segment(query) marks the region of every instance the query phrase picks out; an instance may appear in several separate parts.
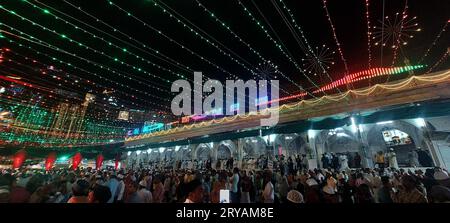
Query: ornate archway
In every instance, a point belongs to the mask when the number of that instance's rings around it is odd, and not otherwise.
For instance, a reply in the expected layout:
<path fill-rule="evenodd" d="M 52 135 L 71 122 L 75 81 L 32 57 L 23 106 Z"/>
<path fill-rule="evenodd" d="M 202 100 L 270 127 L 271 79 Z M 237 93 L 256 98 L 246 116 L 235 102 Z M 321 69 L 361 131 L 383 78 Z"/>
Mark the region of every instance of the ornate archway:
<path fill-rule="evenodd" d="M 367 136 L 367 140 L 371 155 L 373 156 L 376 152 L 380 151 L 387 152 L 389 148 L 393 148 L 396 153 L 397 157 L 397 161 L 399 165 L 405 167 L 410 166 L 410 161 L 409 154 L 414 150 L 415 150 L 419 147 L 425 148 L 428 151 L 428 147 L 423 136 L 423 130 L 408 122 L 400 120 L 389 122 L 373 125 L 368 131 Z"/>
<path fill-rule="evenodd" d="M 260 156 L 262 154 L 264 154 L 267 146 L 266 142 L 260 137 L 250 137 L 243 140 L 243 158 L 256 158 Z"/>
<path fill-rule="evenodd" d="M 203 144 L 198 145 L 196 149 L 196 159 L 199 160 L 207 160 L 211 158 L 212 157 L 211 152 L 212 154 L 212 148 L 207 144 L 201 143 Z"/>
<path fill-rule="evenodd" d="M 192 158 L 192 150 L 191 146 L 189 146 L 185 145 L 180 147 L 177 153 L 177 160 L 182 160 L 180 161 L 187 160 L 191 160 Z"/>
<path fill-rule="evenodd" d="M 287 149 L 286 147 L 287 153 L 287 155 L 290 156 L 300 154 L 306 154 L 308 153 L 307 148 L 308 148 L 308 144 L 305 139 L 303 135 L 294 134 L 296 135 L 288 136 L 293 138 L 288 138 L 289 142 L 287 144 Z"/>

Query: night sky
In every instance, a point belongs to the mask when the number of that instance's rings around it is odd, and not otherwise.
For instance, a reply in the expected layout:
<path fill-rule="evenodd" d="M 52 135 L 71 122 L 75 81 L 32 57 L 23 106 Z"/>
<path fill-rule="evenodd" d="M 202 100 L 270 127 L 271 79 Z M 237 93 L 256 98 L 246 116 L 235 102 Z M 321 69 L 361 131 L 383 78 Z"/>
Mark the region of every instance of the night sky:
<path fill-rule="evenodd" d="M 114 1 L 113 5 L 104 0 L 77 1 L 73 0 L 59 1 L 27 1 L 11 0 L 2 2 L 3 9 L 0 16 L 1 30 L 11 32 L 1 34 L 7 38 L 0 39 L 0 46 L 9 49 L 15 53 L 36 59 L 43 64 L 54 65 L 52 70 L 10 52 L 3 52 L 5 58 L 14 60 L 22 65 L 5 60 L 0 64 L 1 75 L 16 74 L 31 83 L 50 88 L 60 88 L 73 93 L 81 101 L 89 90 L 99 96 L 106 89 L 114 90 L 113 94 L 118 100 L 118 109 L 137 109 L 170 111 L 170 101 L 174 94 L 168 93 L 172 82 L 180 78 L 175 73 L 193 79 L 192 71 L 202 71 L 205 76 L 219 80 L 234 79 L 230 73 L 244 80 L 255 78 L 248 69 L 254 70 L 259 76 L 278 78 L 285 92 L 280 92 L 281 97 L 300 92 L 294 82 L 310 91 L 317 89 L 282 53 L 247 14 L 237 0 L 198 1 L 215 15 L 206 12 L 195 0 L 172 0 L 158 1 L 160 6 L 154 6 L 153 1 L 143 0 Z M 350 73 L 368 69 L 367 26 L 365 0 L 328 0 L 327 6 Z M 450 18 L 450 0 L 408 0 L 407 18 L 417 17 L 418 27 L 423 31 L 411 33 L 415 36 L 399 49 L 395 66 L 404 66 L 405 56 L 413 66 L 418 63 L 428 48 Z M 344 77 L 345 71 L 321 0 L 284 0 L 311 47 L 328 46 L 333 63 L 327 73 L 334 80 Z M 292 26 L 289 14 L 283 9 L 280 0 L 241 0 L 242 4 L 251 12 L 254 17 L 283 48 L 301 68 L 305 68 L 303 61 L 307 57 L 274 5 L 276 4 Z M 443 56 L 449 46 L 450 33 L 447 29 L 422 63 L 431 67 Z M 393 49 L 385 46 L 382 61 L 380 48 L 372 41 L 371 47 L 372 67 L 391 66 Z M 213 18 L 219 18 L 237 35 L 265 58 L 276 64 L 281 72 L 290 78 L 292 83 L 267 65 Z M 380 26 L 383 10 L 383 0 L 370 0 L 369 11 L 371 26 Z M 384 14 L 393 18 L 397 12 L 401 14 L 405 6 L 405 0 L 386 0 Z M 26 37 L 21 31 L 65 51 L 76 54 L 85 60 L 18 38 L 18 36 Z M 244 65 L 240 65 L 177 22 L 178 17 L 196 31 Z M 330 79 L 324 74 L 307 76 L 318 86 L 330 83 Z M 60 34 L 54 34 L 16 16 L 18 14 Z M 177 45 L 142 23 L 142 21 L 183 46 Z M 84 71 L 56 62 L 53 57 L 84 69 Z M 448 59 L 434 70 L 449 68 Z M 95 49 L 97 53 L 68 40 L 73 40 Z M 27 46 L 51 56 L 39 55 Z M 199 57 L 204 58 L 220 67 L 216 68 Z M 102 78 L 110 79 L 125 86 L 119 86 Z M 82 30 L 92 33 L 106 41 L 93 37 Z M 103 85 L 97 86 L 87 84 L 86 80 Z M 176 18 L 164 12 L 160 7 L 170 11 Z M 89 16 L 68 3 L 72 4 L 100 21 Z M 57 97 L 73 100 L 66 94 Z M 200 56 L 191 54 L 184 48 L 188 48 Z M 6 13 L 6 9 L 13 10 L 16 14 Z M 77 25 L 78 30 L 64 21 Z M 370 82 L 385 82 L 385 78 Z M 294 27 L 296 34 L 300 37 L 300 32 Z M 64 77 L 60 81 L 53 75 Z M 369 83 L 358 83 L 364 87 Z M 154 57 L 156 50 L 161 54 Z M 305 47 L 304 39 L 300 38 L 301 42 Z M 121 48 L 112 47 L 108 42 Z M 86 59 L 97 64 L 87 63 Z M 121 64 L 120 60 L 130 65 Z M 151 47 L 154 51 L 141 45 Z"/>

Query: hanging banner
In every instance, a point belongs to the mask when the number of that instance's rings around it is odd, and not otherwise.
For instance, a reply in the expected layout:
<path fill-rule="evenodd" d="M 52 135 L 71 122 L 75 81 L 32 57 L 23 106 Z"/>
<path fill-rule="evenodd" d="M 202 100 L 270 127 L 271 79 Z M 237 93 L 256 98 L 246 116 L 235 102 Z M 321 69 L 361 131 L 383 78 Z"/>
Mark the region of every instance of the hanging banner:
<path fill-rule="evenodd" d="M 75 170 L 76 170 L 81 162 L 82 158 L 82 156 L 79 152 L 77 153 L 73 156 L 72 169 Z"/>
<path fill-rule="evenodd" d="M 101 167 L 103 163 L 104 158 L 102 154 L 100 154 L 97 156 L 96 163 L 96 168 L 98 171 Z"/>
<path fill-rule="evenodd" d="M 53 166 L 56 160 L 57 159 L 56 154 L 55 152 L 51 152 L 47 157 L 45 161 L 45 169 L 46 171 L 50 170 Z"/>
<path fill-rule="evenodd" d="M 23 150 L 19 150 L 14 156 L 13 161 L 13 167 L 14 169 L 17 168 L 21 167 L 24 162 L 26 158 L 26 154 L 25 150 L 21 149 Z"/>

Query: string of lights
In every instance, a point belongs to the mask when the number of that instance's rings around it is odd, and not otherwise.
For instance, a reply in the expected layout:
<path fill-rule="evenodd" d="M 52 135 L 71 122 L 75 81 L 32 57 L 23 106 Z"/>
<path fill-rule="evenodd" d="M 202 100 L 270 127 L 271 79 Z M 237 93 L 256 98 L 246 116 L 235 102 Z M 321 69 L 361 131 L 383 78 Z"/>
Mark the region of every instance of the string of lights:
<path fill-rule="evenodd" d="M 95 86 L 99 88 L 105 89 L 107 90 L 108 88 L 88 80 L 86 79 L 80 78 L 73 81 L 71 82 L 72 84 L 77 83 L 79 87 L 83 86 L 85 85 L 83 84 L 87 84 Z M 12 53 L 16 55 L 18 55 L 26 59 L 30 60 L 34 63 L 42 64 L 45 67 L 50 67 L 54 65 L 47 65 L 49 64 L 42 63 L 35 59 L 28 57 L 30 56 L 25 56 L 17 53 L 13 51 L 9 51 Z M 129 98 L 133 98 L 135 97 L 125 92 L 118 90 L 114 91 L 120 93 Z M 43 55 L 49 57 L 47 58 L 51 58 L 50 56 L 46 54 L 39 51 L 37 51 L 29 47 L 28 49 L 32 50 L 38 54 L 39 55 Z M 123 103 L 130 103 L 135 107 L 141 105 L 139 104 L 135 104 L 134 102 L 130 102 L 127 100 L 128 101 L 123 101 Z M 58 72 L 63 72 L 68 77 L 74 76 L 67 73 L 61 70 L 58 70 Z M 148 103 L 148 101 L 143 100 L 139 98 L 135 98 L 142 101 L 142 103 Z M 91 90 L 93 89 L 87 88 L 85 89 L 87 90 Z M 49 95 L 50 98 L 53 95 Z M 83 85 L 80 85 L 81 82 Z M 82 68 L 81 71 L 83 71 Z M 91 91 L 86 91 L 89 92 Z"/>
<path fill-rule="evenodd" d="M 56 20 L 60 20 L 70 25 L 74 28 L 82 31 L 87 34 L 91 35 L 92 38 L 98 39 L 108 44 L 108 45 L 120 50 L 129 55 L 135 58 L 160 69 L 170 73 L 180 78 L 184 78 L 186 77 L 162 66 L 156 64 L 142 57 L 123 47 L 117 45 L 109 41 L 105 40 L 105 38 L 94 34 L 62 18 L 57 16 L 50 11 L 48 9 L 45 14 L 53 15 Z M 35 8 L 37 8 L 42 11 L 43 11 L 47 10 L 27 1 L 24 1 L 31 5 Z M 82 24 L 87 25 L 89 24 L 87 24 L 81 21 Z M 162 79 L 163 81 L 168 82 L 168 80 Z M 97 31 L 102 32 L 101 30 L 96 29 Z"/>
<path fill-rule="evenodd" d="M 413 81 L 419 81 L 427 83 L 436 83 L 450 78 L 450 71 L 449 71 L 431 76 L 412 76 L 409 78 L 397 83 L 391 83 L 379 84 L 366 88 L 354 90 L 349 90 L 345 92 L 334 95 L 326 95 L 319 98 L 311 99 L 305 99 L 295 103 L 289 104 L 284 104 L 278 107 L 270 108 L 266 109 L 269 111 L 279 110 L 280 112 L 288 110 L 299 110 L 306 105 L 310 107 L 316 104 L 322 104 L 327 101 L 336 102 L 347 99 L 349 95 L 364 96 L 369 96 L 379 89 L 394 90 L 398 90 L 410 86 Z M 200 127 L 209 126 L 230 122 L 238 119 L 247 119 L 266 112 L 265 110 L 260 113 L 255 112 L 242 115 L 238 115 L 216 119 L 175 128 L 157 132 L 128 137 L 124 140 L 127 142 L 158 136 L 167 135 L 173 133 Z M 385 68 L 389 70 L 393 68 Z"/>
<path fill-rule="evenodd" d="M 266 17 L 262 11 L 258 6 L 255 1 L 251 0 L 251 2 L 254 6 L 267 25 L 272 31 L 273 35 L 275 36 L 282 47 L 290 57 L 294 58 L 294 57 L 291 52 L 290 52 L 288 47 L 286 47 L 283 41 L 279 36 L 275 30 L 270 23 L 270 22 Z M 319 86 L 313 81 L 310 78 L 306 73 L 304 69 L 300 68 L 300 67 L 295 60 L 293 60 L 294 64 L 299 71 L 303 74 L 303 76 L 307 78 L 309 82 L 313 84 L 316 88 L 317 87 Z M 304 88 L 300 85 L 299 89 L 302 90 L 304 90 Z M 284 18 L 283 16 L 285 15 L 281 14 L 282 18 Z"/>
<path fill-rule="evenodd" d="M 124 13 L 128 16 L 140 22 L 143 26 L 148 28 L 165 38 L 170 42 L 175 44 L 182 48 L 184 50 L 188 51 L 190 54 L 195 56 L 212 66 L 221 71 L 231 76 L 232 77 L 237 78 L 237 76 L 228 71 L 221 67 L 195 52 L 189 48 L 170 37 L 164 33 L 160 30 L 155 28 L 126 10 L 122 8 L 114 3 L 110 1 L 109 0 L 109 5 L 116 7 L 118 10 L 123 12 Z"/>
<path fill-rule="evenodd" d="M 59 63 L 69 67 L 73 68 L 82 72 L 85 73 L 98 77 L 100 80 L 104 80 L 111 83 L 115 84 L 117 86 L 122 87 L 122 89 L 127 89 L 135 91 L 137 93 L 141 93 L 147 95 L 146 93 L 132 87 L 105 77 L 95 72 L 89 71 L 65 61 L 61 60 L 56 57 L 50 55 L 37 50 L 36 50 L 30 46 L 26 48 L 35 52 L 39 55 L 43 55 L 47 57 L 53 61 L 59 62 Z M 135 95 L 124 93 L 125 96 L 135 99 L 140 100 L 145 103 L 147 104 L 151 104 L 153 106 L 165 108 L 167 111 L 168 107 L 160 104 L 161 103 L 156 103 L 153 101 L 145 100 L 135 96 Z M 11 43 L 15 43 L 17 46 L 24 47 L 25 47 L 24 45 L 16 42 L 10 39 L 7 40 Z M 139 105 L 132 102 L 132 104 L 136 106 Z M 86 82 L 90 82 L 88 79 Z"/>
<path fill-rule="evenodd" d="M 82 12 L 90 17 L 94 19 L 98 22 L 103 24 L 114 30 L 114 31 L 126 36 L 127 38 L 136 42 L 142 46 L 143 47 L 149 49 L 162 56 L 164 59 L 169 60 L 176 64 L 178 66 L 183 66 L 185 70 L 191 73 L 195 72 L 188 66 L 184 65 L 177 61 L 171 58 L 166 56 L 157 50 L 155 50 L 152 48 L 124 33 L 92 15 L 82 10 L 81 9 L 81 8 L 74 5 L 67 1 L 63 1 L 65 2 L 74 8 Z M 126 44 L 130 44 L 131 43 L 129 43 L 107 33 L 92 26 L 65 14 L 59 11 L 58 12 L 60 13 L 74 19 L 75 20 L 100 32 L 101 32 Z M 171 70 L 155 64 L 157 67 L 182 78 L 187 80 L 194 81 L 193 80 L 184 76 L 181 76 Z M 133 47 L 138 49 L 142 51 L 142 48 L 131 44 L 132 48 Z M 151 55 L 156 55 L 144 50 L 143 51 Z M 96 38 L 101 38 L 103 41 L 103 38 L 97 36 Z M 192 91 L 197 92 L 196 88 Z M 40 4 L 45 5 L 47 8 L 48 6 L 42 3 Z"/>
<path fill-rule="evenodd" d="M 3 24 L 5 26 L 13 30 L 20 32 L 21 35 L 25 35 L 29 37 L 30 39 L 2 30 L 1 31 L 5 33 L 9 34 L 13 36 L 27 41 L 33 43 L 52 49 L 56 51 L 64 53 L 71 56 L 76 57 L 86 62 L 102 69 L 108 70 L 108 71 L 131 80 L 133 79 L 127 75 L 130 75 L 124 72 L 118 72 L 113 68 L 108 67 L 108 66 L 97 63 L 64 50 L 52 45 L 33 36 L 16 29 L 15 29 L 10 26 Z M 143 91 L 138 90 L 133 88 L 136 92 L 139 92 L 151 97 L 153 97 L 162 100 L 168 100 L 162 98 L 158 96 L 153 95 Z M 170 93 L 169 91 L 162 89 L 158 87 L 143 83 L 142 83 L 149 87 L 156 89 L 160 91 Z M 105 79 L 102 76 L 101 79 Z"/>
<path fill-rule="evenodd" d="M 245 6 L 240 0 L 237 0 L 238 4 L 241 6 L 245 13 L 245 14 L 249 16 L 252 21 L 256 24 L 259 29 L 263 31 L 265 35 L 275 46 L 289 61 L 293 63 L 296 68 L 308 79 L 308 81 L 318 88 L 317 84 L 308 77 L 305 73 L 299 66 L 292 58 L 292 57 L 287 54 L 283 49 L 282 45 L 277 42 L 269 33 L 265 27 L 261 24 Z M 297 84 L 296 85 L 300 90 L 304 90 L 304 88 Z M 309 93 L 308 94 L 314 97 L 315 96 Z"/>
<path fill-rule="evenodd" d="M 213 46 L 216 49 L 222 54 L 230 59 L 254 75 L 256 75 L 255 71 L 239 61 L 238 59 L 234 58 L 231 54 L 226 52 L 221 49 L 218 45 L 220 45 L 227 50 L 250 66 L 254 66 L 252 64 L 224 45 L 219 41 L 197 26 L 162 2 L 158 2 L 153 0 L 153 5 L 162 10 L 163 13 L 168 15 L 173 18 L 191 33 L 198 37 L 209 45 Z M 187 23 L 183 22 L 183 19 L 187 21 Z M 169 11 L 172 11 L 176 14 L 173 14 Z M 206 37 L 207 35 L 211 40 Z M 196 28 L 199 32 L 194 29 Z M 205 35 L 204 37 L 201 33 Z"/>
<path fill-rule="evenodd" d="M 322 87 L 318 90 L 314 91 L 314 93 L 334 89 L 340 86 L 349 84 L 350 83 L 367 79 L 371 79 L 375 77 L 396 74 L 398 74 L 406 72 L 413 70 L 420 69 L 424 67 L 423 65 L 417 65 L 413 66 L 396 67 L 390 68 L 373 68 L 355 73 L 350 74 L 346 77 L 335 81 Z"/>
<path fill-rule="evenodd" d="M 296 28 L 300 33 L 306 45 L 306 50 L 304 45 L 303 47 L 303 42 L 299 39 L 297 35 L 293 29 L 291 24 L 274 0 L 271 0 L 272 3 L 277 10 L 287 26 L 288 26 L 300 47 L 307 57 L 306 59 L 302 59 L 302 61 L 306 61 L 304 65 L 306 70 L 309 70 L 309 74 L 310 73 L 314 72 L 314 77 L 318 74 L 325 74 L 329 81 L 333 82 L 333 80 L 328 73 L 327 70 L 329 68 L 329 64 L 335 64 L 331 60 L 331 55 L 334 54 L 334 50 L 330 55 L 329 52 L 329 48 L 326 48 L 324 44 L 320 50 L 317 46 L 315 51 L 313 51 L 304 34 L 302 29 L 296 22 L 294 17 L 291 13 L 289 8 L 286 6 L 282 0 L 280 2 L 287 13 L 289 15 L 292 22 Z M 340 92 L 340 89 L 336 89 Z M 299 94 L 302 95 L 302 93 Z"/>
<path fill-rule="evenodd" d="M 365 0 L 366 13 L 367 29 L 367 37 L 368 55 L 368 68 L 371 69 L 371 59 L 372 61 L 371 54 L 371 37 L 370 20 L 369 7 L 370 3 L 369 0 Z"/>
<path fill-rule="evenodd" d="M 450 52 L 450 48 L 449 47 L 446 51 L 435 64 L 431 67 L 430 68 L 427 72 L 428 73 L 432 72 L 433 70 L 446 60 L 449 56 Z"/>
<path fill-rule="evenodd" d="M 63 0 L 66 4 L 79 11 L 91 18 L 95 20 L 96 22 L 101 24 L 111 29 L 115 33 L 119 33 L 127 39 L 132 41 L 139 45 L 139 46 L 133 44 L 127 41 L 125 41 L 109 33 L 104 31 L 84 22 L 73 17 L 63 12 L 57 10 L 36 0 L 34 0 L 44 6 L 49 8 L 62 14 L 69 18 L 70 18 L 81 23 L 115 39 L 136 49 L 168 63 L 183 70 L 189 72 L 187 73 L 192 73 L 193 71 L 189 66 L 185 65 L 178 61 L 172 58 L 142 42 L 125 33 L 121 31 L 117 28 L 109 24 L 89 13 L 83 10 L 79 7 L 65 0 Z M 150 52 L 144 49 L 148 49 L 152 52 Z"/>
<path fill-rule="evenodd" d="M 118 57 L 112 56 L 100 50 L 97 50 L 91 47 L 84 43 L 75 40 L 67 36 L 67 35 L 46 27 L 22 16 L 13 11 L 7 9 L 0 5 L 0 9 L 2 9 L 24 20 L 29 22 L 35 26 L 37 26 L 62 38 L 62 39 L 74 44 L 79 47 L 84 48 L 93 52 L 99 55 L 106 57 L 115 62 L 126 66 L 136 71 L 141 72 L 155 78 L 157 78 L 167 83 L 171 83 L 172 82 L 159 76 L 146 71 L 143 69 L 127 63 L 122 60 L 119 60 Z M 161 87 L 153 86 L 158 84 L 154 83 L 146 86 L 162 91 L 164 91 Z M 131 80 L 132 75 L 128 74 L 123 76 Z M 120 48 L 122 52 L 126 53 L 129 51 L 125 48 Z M 107 45 L 114 46 L 110 41 Z M 170 91 L 165 91 L 168 92 Z"/>
<path fill-rule="evenodd" d="M 228 32 L 251 51 L 254 54 L 261 60 L 266 64 L 267 64 L 272 68 L 273 68 L 275 73 L 279 73 L 280 74 L 285 78 L 292 83 L 294 82 L 289 78 L 289 77 L 279 70 L 277 65 L 263 57 L 260 52 L 251 47 L 251 45 L 234 32 L 231 27 L 226 24 L 225 22 L 220 19 L 211 11 L 203 5 L 200 1 L 196 0 L 196 3 L 197 1 L 199 7 L 200 7 L 207 13 L 219 24 L 224 27 L 226 27 L 224 29 Z M 279 88 L 286 93 L 290 93 L 288 92 L 282 88 Z M 263 76 L 262 79 L 266 79 Z M 261 75 L 258 76 L 261 77 Z M 256 69 L 259 70 L 261 69 Z"/>
<path fill-rule="evenodd" d="M 408 0 L 405 0 L 405 5 L 402 13 L 402 17 L 400 21 L 400 26 L 399 31 L 400 35 L 398 35 L 395 37 L 393 37 L 397 39 L 396 40 L 395 44 L 393 48 L 393 59 L 391 65 L 392 66 L 394 66 L 395 62 L 396 62 L 398 49 L 399 48 L 402 41 L 401 36 L 402 29 L 404 28 L 404 20 L 408 17 L 407 13 L 408 7 Z M 389 80 L 390 79 L 386 80 L 389 81 Z M 389 76 L 388 77 L 389 79 Z"/>
<path fill-rule="evenodd" d="M 323 4 L 323 7 L 325 11 L 327 19 L 330 25 L 332 32 L 333 37 L 335 42 L 342 61 L 344 65 L 345 71 L 345 78 L 349 72 L 349 71 L 346 59 L 344 57 L 343 51 L 341 47 L 341 45 L 338 39 L 336 34 L 336 30 L 330 16 L 327 6 L 327 0 L 322 0 Z M 347 88 L 348 90 L 348 85 Z"/>
<path fill-rule="evenodd" d="M 52 89 L 61 88 L 73 93 L 78 94 L 78 96 L 71 97 L 69 96 L 64 96 L 66 101 L 69 101 L 69 99 L 73 99 L 82 102 L 84 101 L 84 93 L 87 92 L 93 92 L 92 88 L 90 88 L 84 85 L 78 85 L 78 87 L 83 89 L 81 91 L 61 84 L 54 81 L 55 79 L 60 81 L 62 82 L 69 83 L 68 79 L 64 80 L 60 77 L 62 76 L 52 75 L 52 79 L 48 80 L 45 79 L 49 77 L 50 76 L 43 76 L 43 78 L 42 78 L 38 76 L 34 76 L 32 77 L 37 78 L 42 82 L 38 83 L 42 86 L 45 86 L 51 93 L 55 93 Z M 34 70 L 34 67 L 30 66 L 27 65 L 11 59 L 8 59 L 8 62 L 11 62 L 22 67 L 25 67 L 32 71 Z M 18 73 L 22 73 L 24 77 L 25 76 L 27 72 L 18 70 Z M 102 94 L 102 90 L 98 89 L 96 94 L 100 95 Z M 125 101 L 119 101 L 122 102 L 122 106 L 123 108 L 123 104 L 127 104 L 127 102 Z M 69 82 L 73 85 L 74 85 L 74 82 Z M 41 83 L 43 82 L 47 83 L 45 84 Z M 15 68 L 11 68 L 9 69 L 13 69 Z"/>
<path fill-rule="evenodd" d="M 302 46 L 302 49 L 305 53 L 307 55 L 311 55 L 314 62 L 314 63 L 318 65 L 317 68 L 321 68 L 320 69 L 322 72 L 319 73 L 327 74 L 326 75 L 330 81 L 334 81 L 333 80 L 327 71 L 325 61 L 321 60 L 320 56 L 318 52 L 314 52 L 305 35 L 302 28 L 297 23 L 295 18 L 291 12 L 291 11 L 284 2 L 283 0 L 279 0 L 283 9 L 286 11 L 290 18 L 290 20 L 293 24 L 295 28 L 299 31 L 301 37 L 307 48 L 307 52 Z M 276 5 L 274 1 L 272 1 L 274 5 Z M 289 23 L 289 20 L 285 20 L 285 21 Z"/>
<path fill-rule="evenodd" d="M 239 79 L 239 77 L 231 73 L 220 67 L 214 63 L 213 63 L 204 57 L 196 53 L 187 47 L 181 44 L 177 41 L 171 38 L 160 30 L 159 30 L 148 24 L 141 19 L 135 16 L 131 13 L 127 11 L 111 1 L 108 1 L 110 6 L 111 5 L 115 7 L 119 10 L 127 14 L 127 16 L 131 17 L 136 20 L 138 21 L 144 26 L 156 32 L 160 35 L 167 39 L 171 42 L 174 43 L 183 49 L 186 50 L 193 55 L 197 56 L 198 57 L 209 64 L 214 66 L 225 73 L 229 74 L 232 78 Z M 256 98 L 251 97 L 252 101 Z M 196 84 L 202 84 L 200 83 L 193 83 Z"/>
<path fill-rule="evenodd" d="M 224 45 L 219 41 L 197 26 L 162 2 L 158 4 L 155 0 L 154 2 L 154 6 L 156 6 L 162 10 L 162 11 L 170 16 L 170 18 L 174 18 L 177 22 L 181 24 L 189 31 L 196 36 L 200 37 L 199 38 L 215 48 L 221 53 L 226 56 L 227 56 L 237 63 L 243 67 L 255 76 L 258 74 L 253 70 L 247 67 L 242 63 L 240 63 L 237 59 L 233 58 L 230 54 L 225 52 L 221 49 L 219 48 L 218 44 L 236 56 L 243 61 L 253 67 L 251 63 L 247 61 L 236 53 Z M 210 40 L 202 35 L 194 29 L 191 27 L 194 27 L 208 37 L 213 40 Z M 288 94 L 289 94 L 289 92 L 281 88 L 279 88 L 279 89 Z M 178 17 L 175 15 L 169 12 L 169 10 L 173 11 L 174 13 L 178 15 Z M 187 21 L 189 24 L 187 24 L 182 21 L 183 19 Z M 221 26 L 226 26 L 223 22 Z M 217 43 L 213 43 L 213 41 Z M 191 26 L 188 25 L 191 24 Z"/>
<path fill-rule="evenodd" d="M 424 59 L 428 56 L 432 48 L 435 46 L 442 35 L 447 29 L 446 29 L 448 25 L 450 22 L 450 20 L 447 20 L 444 25 L 443 27 L 440 31 L 436 37 L 433 41 L 432 43 L 427 49 L 425 53 L 421 58 L 418 63 L 422 63 Z"/>

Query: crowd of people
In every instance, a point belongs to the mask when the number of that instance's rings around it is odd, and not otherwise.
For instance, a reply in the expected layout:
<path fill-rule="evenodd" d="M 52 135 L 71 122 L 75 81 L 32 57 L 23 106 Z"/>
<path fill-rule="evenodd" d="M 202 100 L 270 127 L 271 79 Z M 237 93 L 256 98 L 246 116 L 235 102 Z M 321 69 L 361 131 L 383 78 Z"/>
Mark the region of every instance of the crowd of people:
<path fill-rule="evenodd" d="M 66 168 L 47 171 L 42 170 L 18 169 L 2 169 L 0 177 L 0 203 L 132 203 L 221 203 L 220 190 L 228 190 L 230 203 L 435 203 L 450 202 L 450 182 L 449 173 L 444 169 L 436 167 L 426 169 L 370 168 L 333 168 L 309 169 L 303 161 L 305 159 L 300 156 L 295 158 L 258 159 L 258 168 L 241 170 L 228 164 L 225 169 L 215 169 L 208 165 L 201 169 L 188 169 L 140 168 L 115 170 L 111 168 L 96 170 L 89 168 L 80 168 L 73 170 Z"/>

